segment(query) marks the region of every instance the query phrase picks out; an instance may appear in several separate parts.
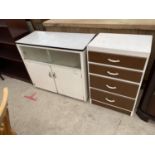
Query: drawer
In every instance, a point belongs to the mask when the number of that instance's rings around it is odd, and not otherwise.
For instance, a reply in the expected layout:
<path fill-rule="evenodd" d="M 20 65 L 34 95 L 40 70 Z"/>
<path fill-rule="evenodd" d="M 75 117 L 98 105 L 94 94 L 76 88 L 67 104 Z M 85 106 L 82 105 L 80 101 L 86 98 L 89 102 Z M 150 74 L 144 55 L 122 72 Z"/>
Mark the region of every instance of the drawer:
<path fill-rule="evenodd" d="M 134 71 L 127 70 L 123 69 L 114 68 L 114 67 L 101 66 L 93 64 L 89 64 L 89 72 L 91 73 L 98 74 L 111 77 L 121 79 L 127 80 L 135 82 L 140 82 L 142 74 L 142 73 Z"/>
<path fill-rule="evenodd" d="M 99 77 L 91 75 L 90 76 L 90 86 L 96 88 L 105 90 L 111 92 L 126 96 L 130 97 L 135 98 L 137 93 L 138 87 L 138 85 L 125 82 L 109 79 L 107 78 Z"/>
<path fill-rule="evenodd" d="M 101 102 L 95 101 L 97 100 L 92 100 L 92 104 L 98 105 L 103 107 L 107 108 L 120 112 L 124 113 L 128 115 L 131 115 L 131 111 L 125 110 L 126 109 L 121 109 L 117 107 L 109 105 L 110 104 L 105 104 Z"/>
<path fill-rule="evenodd" d="M 132 111 L 132 110 L 134 103 L 135 100 L 124 98 L 126 97 L 122 97 L 108 93 L 100 91 L 93 89 L 90 90 L 91 94 L 91 99 L 92 99 L 108 104 L 121 108 L 126 109 L 130 111 Z"/>
<path fill-rule="evenodd" d="M 136 69 L 143 70 L 145 63 L 146 59 L 144 58 L 136 57 L 126 56 L 114 54 L 110 54 L 98 52 L 94 52 L 90 51 L 88 53 L 88 60 L 91 62 L 101 63 L 106 64 L 118 66 L 123 67 L 131 68 Z"/>

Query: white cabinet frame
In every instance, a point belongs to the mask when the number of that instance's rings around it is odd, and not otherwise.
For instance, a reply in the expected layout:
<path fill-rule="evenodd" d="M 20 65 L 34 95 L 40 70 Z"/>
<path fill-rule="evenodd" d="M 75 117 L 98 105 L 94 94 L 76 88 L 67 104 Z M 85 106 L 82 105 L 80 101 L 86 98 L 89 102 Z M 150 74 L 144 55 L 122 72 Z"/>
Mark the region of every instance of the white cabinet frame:
<path fill-rule="evenodd" d="M 87 79 L 86 54 L 86 49 L 82 51 L 70 50 L 53 48 L 49 47 L 33 46 L 29 45 L 25 45 L 17 43 L 17 47 L 25 65 L 30 76 L 32 80 L 34 86 L 37 87 L 41 88 L 40 85 L 42 84 L 36 84 L 33 79 L 34 75 L 31 74 L 33 74 L 30 70 L 32 69 L 28 68 L 28 63 L 34 63 L 39 64 L 38 66 L 42 64 L 42 65 L 46 65 L 51 67 L 51 73 L 53 73 L 54 66 L 60 67 L 59 68 L 60 70 L 64 68 L 66 69 L 66 73 L 70 73 L 71 78 L 72 76 L 73 78 L 71 82 L 68 75 L 63 76 L 66 77 L 69 79 L 64 79 L 64 83 L 68 81 L 68 86 L 67 88 L 65 84 L 65 88 L 62 89 L 73 89 L 72 87 L 72 82 L 74 82 L 76 82 L 76 79 L 78 79 L 77 82 L 79 82 L 74 85 L 77 88 L 73 88 L 78 90 L 76 95 L 71 93 L 66 94 L 61 93 L 64 95 L 65 95 L 78 99 L 85 101 L 87 101 L 88 97 L 88 92 L 87 94 L 88 88 Z M 56 64 L 54 64 L 51 62 L 50 52 L 48 51 L 52 50 L 56 52 L 65 52 L 69 53 L 78 54 L 80 59 L 80 67 L 74 67 L 64 66 Z M 27 47 L 34 48 L 43 49 L 47 52 L 49 60 L 49 62 L 40 62 L 36 60 L 29 60 L 24 58 L 23 50 L 22 47 Z M 59 93 L 59 88 L 58 88 L 55 80 L 57 79 L 50 79 L 53 80 L 55 84 L 55 88 L 52 88 L 50 90 L 42 87 L 42 89 L 45 89 L 54 92 Z M 74 71 L 75 70 L 77 70 L 78 74 L 77 76 L 80 76 L 80 78 L 75 78 L 73 74 L 71 75 Z M 65 92 L 72 92 L 69 90 Z M 52 78 L 56 78 L 57 75 L 54 77 Z M 63 78 L 60 79 L 63 80 Z M 54 73 L 56 74 L 58 73 Z M 51 76 L 53 76 L 52 74 Z M 49 78 L 48 76 L 47 78 Z M 81 81 L 80 79 L 81 77 Z M 52 87 L 52 85 L 50 86 Z M 34 73 L 35 75 L 35 72 Z"/>

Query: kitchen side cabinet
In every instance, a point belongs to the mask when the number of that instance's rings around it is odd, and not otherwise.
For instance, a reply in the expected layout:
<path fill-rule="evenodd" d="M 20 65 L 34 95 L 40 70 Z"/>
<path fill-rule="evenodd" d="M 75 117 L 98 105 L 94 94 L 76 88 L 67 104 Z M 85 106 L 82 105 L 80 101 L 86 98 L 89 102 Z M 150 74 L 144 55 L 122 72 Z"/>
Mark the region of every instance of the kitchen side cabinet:
<path fill-rule="evenodd" d="M 17 47 L 32 81 L 34 86 L 40 88 L 56 93 L 60 94 L 85 101 L 87 101 L 88 97 L 88 92 L 87 94 L 88 89 L 87 82 L 86 48 L 88 44 L 93 38 L 96 35 L 92 34 L 72 33 L 49 32 L 35 31 L 29 35 L 17 41 L 16 42 Z"/>

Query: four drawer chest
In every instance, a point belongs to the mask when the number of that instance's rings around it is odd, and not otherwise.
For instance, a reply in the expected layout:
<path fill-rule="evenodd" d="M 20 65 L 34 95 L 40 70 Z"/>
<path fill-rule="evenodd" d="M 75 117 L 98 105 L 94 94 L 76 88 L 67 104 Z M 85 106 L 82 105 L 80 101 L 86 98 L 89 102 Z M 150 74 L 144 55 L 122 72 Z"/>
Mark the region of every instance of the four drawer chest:
<path fill-rule="evenodd" d="M 140 90 L 141 85 L 151 51 L 152 41 L 152 35 L 143 35 L 123 34 L 103 33 L 99 33 L 91 42 L 87 47 L 88 67 L 89 88 L 90 96 L 90 101 L 91 103 L 105 107 L 131 115 L 133 114 L 136 105 Z"/>

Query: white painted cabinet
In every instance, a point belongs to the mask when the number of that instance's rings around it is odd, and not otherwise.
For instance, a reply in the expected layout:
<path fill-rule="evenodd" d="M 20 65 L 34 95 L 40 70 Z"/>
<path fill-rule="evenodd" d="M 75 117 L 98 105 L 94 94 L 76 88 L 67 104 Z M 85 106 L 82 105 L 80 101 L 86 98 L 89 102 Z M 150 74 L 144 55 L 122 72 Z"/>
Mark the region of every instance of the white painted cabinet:
<path fill-rule="evenodd" d="M 52 76 L 52 72 L 49 64 L 37 62 L 29 61 L 25 61 L 25 64 L 32 81 L 34 85 L 35 86 L 39 88 L 41 88 L 49 91 L 56 92 L 57 92 L 54 80 Z"/>
<path fill-rule="evenodd" d="M 37 31 L 32 33 L 29 35 L 17 41 L 16 41 L 18 49 L 29 74 L 33 83 L 36 87 L 40 88 L 57 93 L 72 97 L 78 99 L 82 100 L 87 101 L 88 95 L 87 90 L 87 84 L 86 61 L 85 57 L 86 53 L 86 46 L 95 35 L 93 34 L 72 33 L 42 32 Z"/>
<path fill-rule="evenodd" d="M 35 58 L 35 54 L 33 52 L 33 48 L 34 48 L 35 53 L 37 48 L 32 47 L 27 48 L 22 45 L 23 46 L 18 46 L 18 47 L 22 53 L 22 57 L 24 58 L 24 62 L 26 66 L 28 72 L 35 87 L 41 88 L 50 91 L 74 98 L 76 98 L 82 100 L 87 100 L 87 94 L 85 93 L 87 90 L 87 84 L 85 75 L 84 70 L 80 69 L 85 67 L 84 63 L 79 62 L 84 59 L 80 57 L 84 57 L 85 52 L 81 53 L 71 53 L 63 51 L 56 51 L 52 49 L 46 49 L 44 54 L 46 55 L 47 54 L 48 55 L 40 58 L 38 54 Z M 33 55 L 33 57 L 28 58 L 24 55 L 26 54 L 27 55 L 29 49 L 31 49 L 31 55 Z M 40 48 L 38 51 L 40 52 Z M 23 51 L 24 48 L 24 53 Z"/>
<path fill-rule="evenodd" d="M 83 86 L 83 81 L 82 74 L 80 69 L 65 67 L 66 66 L 52 65 L 52 69 L 55 75 L 55 80 L 57 88 L 59 94 L 61 94 L 75 98 L 83 100 L 84 99 Z"/>

